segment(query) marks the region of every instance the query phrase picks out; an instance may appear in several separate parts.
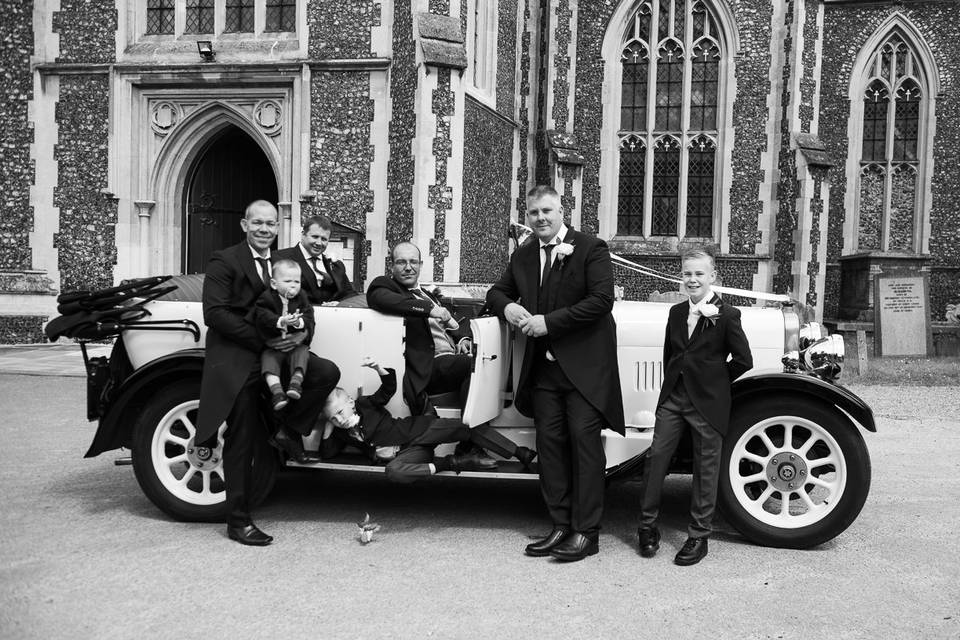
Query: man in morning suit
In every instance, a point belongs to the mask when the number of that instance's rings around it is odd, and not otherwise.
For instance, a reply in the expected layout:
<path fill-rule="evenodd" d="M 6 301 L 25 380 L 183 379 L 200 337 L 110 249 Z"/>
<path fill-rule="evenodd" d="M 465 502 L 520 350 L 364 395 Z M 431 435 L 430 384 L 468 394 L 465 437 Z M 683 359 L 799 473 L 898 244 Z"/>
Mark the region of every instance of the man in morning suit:
<path fill-rule="evenodd" d="M 521 413 L 534 416 L 542 492 L 554 529 L 544 538 L 528 545 L 524 551 L 531 556 L 551 556 L 562 561 L 575 561 L 597 553 L 605 484 L 605 458 L 600 430 L 607 427 L 623 435 L 624 418 L 617 360 L 616 326 L 611 312 L 614 300 L 612 267 L 608 248 L 603 241 L 565 226 L 559 195 L 551 186 L 535 186 L 527 195 L 526 221 L 536 234 L 514 252 L 502 277 L 487 293 L 487 301 L 493 310 L 528 337 L 514 402 Z"/>
<path fill-rule="evenodd" d="M 420 286 L 419 277 L 422 262 L 419 248 L 411 242 L 402 242 L 393 247 L 391 272 L 389 276 L 378 276 L 368 286 L 367 297 L 369 307 L 386 314 L 403 316 L 406 330 L 406 347 L 405 352 L 406 370 L 403 382 L 403 396 L 414 415 L 424 412 L 428 395 L 456 391 L 460 396 L 461 408 L 465 404 L 472 367 L 468 336 L 435 297 Z"/>
<path fill-rule="evenodd" d="M 246 236 L 242 242 L 214 253 L 207 266 L 202 295 L 204 321 L 208 328 L 195 442 L 199 448 L 216 449 L 218 431 L 225 420 L 223 463 L 227 509 L 227 537 L 243 544 L 261 546 L 269 544 L 273 540 L 253 524 L 249 511 L 254 438 L 264 437 L 258 402 L 263 384 L 260 371 L 260 353 L 266 346 L 281 351 L 290 351 L 304 340 L 305 332 L 290 332 L 286 336 L 263 343 L 250 315 L 250 311 L 270 280 L 270 247 L 277 234 L 278 215 L 274 205 L 259 199 L 247 207 L 241 226 Z M 310 354 L 309 366 L 303 385 L 303 398 L 279 415 L 279 419 L 301 434 L 307 434 L 314 426 L 328 394 L 339 382 L 340 370 L 330 361 Z M 284 437 L 282 427 L 274 438 Z"/>
<path fill-rule="evenodd" d="M 303 221 L 301 240 L 297 245 L 275 252 L 275 259 L 288 259 L 296 261 L 300 265 L 302 276 L 302 287 L 311 303 L 315 305 L 325 304 L 334 305 L 356 293 L 347 275 L 344 263 L 336 257 L 326 253 L 333 225 L 328 217 L 318 215 L 307 218 Z"/>
<path fill-rule="evenodd" d="M 663 482 L 671 459 L 684 432 L 690 430 L 693 445 L 694 465 L 688 538 L 675 558 L 675 563 L 684 566 L 698 563 L 707 553 L 717 495 L 723 439 L 729 421 L 731 402 L 731 383 L 754 366 L 749 345 L 741 326 L 739 309 L 726 304 L 710 289 L 717 276 L 713 256 L 695 248 L 682 255 L 682 278 L 684 290 L 691 298 L 670 308 L 666 330 L 663 358 L 664 377 L 656 411 L 654 436 L 646 463 L 638 537 L 642 557 L 653 557 L 659 548 L 660 533 L 656 525 Z"/>

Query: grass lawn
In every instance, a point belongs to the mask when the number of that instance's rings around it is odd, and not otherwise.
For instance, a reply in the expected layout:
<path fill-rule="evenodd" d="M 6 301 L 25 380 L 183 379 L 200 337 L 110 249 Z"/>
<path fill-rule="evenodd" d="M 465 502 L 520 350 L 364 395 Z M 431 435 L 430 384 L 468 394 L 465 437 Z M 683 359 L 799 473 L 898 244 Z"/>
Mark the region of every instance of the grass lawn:
<path fill-rule="evenodd" d="M 848 352 L 843 371 L 839 382 L 844 385 L 853 384 L 869 384 L 902 386 L 960 386 L 960 358 L 956 357 L 898 357 L 870 358 L 867 363 L 866 372 L 863 376 L 858 374 L 856 355 Z"/>

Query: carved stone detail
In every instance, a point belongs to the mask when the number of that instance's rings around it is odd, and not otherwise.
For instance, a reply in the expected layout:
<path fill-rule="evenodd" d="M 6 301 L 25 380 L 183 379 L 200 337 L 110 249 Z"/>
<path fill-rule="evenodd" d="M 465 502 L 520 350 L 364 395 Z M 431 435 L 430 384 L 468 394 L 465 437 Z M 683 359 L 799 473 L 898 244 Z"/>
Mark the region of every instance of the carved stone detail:
<path fill-rule="evenodd" d="M 179 104 L 167 101 L 154 103 L 151 114 L 151 127 L 156 134 L 163 136 L 167 135 L 183 118 L 183 111 Z"/>
<path fill-rule="evenodd" d="M 282 111 L 281 106 L 277 101 L 270 99 L 259 101 L 255 106 L 253 112 L 254 121 L 262 128 L 267 135 L 274 136 L 279 133 L 282 127 Z"/>

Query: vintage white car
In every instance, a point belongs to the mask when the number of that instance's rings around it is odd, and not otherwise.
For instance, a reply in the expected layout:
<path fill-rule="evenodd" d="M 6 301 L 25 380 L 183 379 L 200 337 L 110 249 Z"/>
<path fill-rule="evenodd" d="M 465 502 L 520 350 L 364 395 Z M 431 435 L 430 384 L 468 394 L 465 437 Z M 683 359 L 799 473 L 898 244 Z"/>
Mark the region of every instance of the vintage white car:
<path fill-rule="evenodd" d="M 779 307 L 741 307 L 743 326 L 751 344 L 755 367 L 733 385 L 734 400 L 729 433 L 724 443 L 719 500 L 726 519 L 747 538 L 762 545 L 796 548 L 818 545 L 842 533 L 857 517 L 868 495 L 872 464 L 860 430 L 876 431 L 872 411 L 860 398 L 836 383 L 843 359 L 843 341 L 815 324 L 801 324 L 802 308 L 788 303 Z M 100 423 L 87 457 L 122 447 L 130 448 L 135 474 L 144 492 L 155 505 L 174 518 L 188 520 L 222 520 L 225 495 L 220 446 L 212 450 L 193 446 L 194 424 L 198 404 L 205 332 L 200 300 L 201 276 L 178 276 L 163 284 L 178 286 L 154 300 L 160 280 L 125 292 L 136 296 L 119 301 L 106 295 L 107 309 L 71 330 L 50 331 L 83 339 L 117 335 L 111 356 L 88 359 L 88 418 Z M 627 427 L 625 437 L 608 430 L 603 432 L 608 480 L 639 479 L 652 438 L 655 406 L 662 379 L 662 345 L 669 303 L 618 301 L 613 309 L 617 325 L 619 367 Z M 474 367 L 468 403 L 462 411 L 448 396 L 433 399 L 441 415 L 458 416 L 469 426 L 490 422 L 518 444 L 535 448 L 533 422 L 514 409 L 512 382 L 518 378 L 525 339 L 495 317 L 472 317 Z M 368 354 L 403 375 L 404 321 L 360 306 L 316 307 L 317 328 L 311 350 L 334 361 L 342 371 L 341 385 L 353 394 L 373 393 L 380 379 L 360 362 Z M 382 473 L 383 466 L 359 454 L 347 454 L 311 465 L 298 465 L 261 442 L 254 461 L 256 500 L 263 500 L 271 490 L 278 465 Z M 464 472 L 462 476 L 537 480 L 516 461 L 503 461 L 495 472 Z M 446 298 L 458 315 L 476 315 L 483 302 L 455 296 Z M 690 473 L 690 443 L 682 444 L 670 468 L 673 473 Z M 398 392 L 388 407 L 397 416 L 409 413 Z M 317 442 L 307 437 L 305 449 L 317 449 Z M 272 414 L 264 401 L 264 419 Z"/>

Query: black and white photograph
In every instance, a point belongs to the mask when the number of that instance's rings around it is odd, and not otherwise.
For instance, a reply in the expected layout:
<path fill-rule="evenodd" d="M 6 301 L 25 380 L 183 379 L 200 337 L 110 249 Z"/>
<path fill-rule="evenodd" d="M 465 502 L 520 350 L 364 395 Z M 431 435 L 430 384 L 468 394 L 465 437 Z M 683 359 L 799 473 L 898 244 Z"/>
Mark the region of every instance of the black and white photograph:
<path fill-rule="evenodd" d="M 0 414 L 0 638 L 19 640 L 135 638 L 526 639 L 541 638 L 960 639 L 960 411 L 960 0 L 0 0 Z"/>

